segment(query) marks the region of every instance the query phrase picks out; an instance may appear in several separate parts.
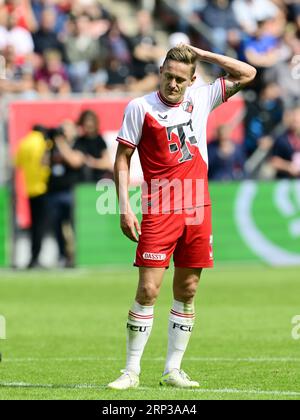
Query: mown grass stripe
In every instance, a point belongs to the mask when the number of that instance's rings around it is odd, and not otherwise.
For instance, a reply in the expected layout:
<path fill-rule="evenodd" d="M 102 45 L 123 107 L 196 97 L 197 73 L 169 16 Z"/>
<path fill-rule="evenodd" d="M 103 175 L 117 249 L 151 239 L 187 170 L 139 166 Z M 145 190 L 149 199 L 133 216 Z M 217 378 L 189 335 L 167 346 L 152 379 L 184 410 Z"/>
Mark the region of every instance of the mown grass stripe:
<path fill-rule="evenodd" d="M 300 396 L 300 392 L 292 391 L 265 390 L 241 389 L 232 389 L 226 388 L 224 389 L 185 389 L 183 390 L 195 393 L 230 394 L 266 395 L 273 396 L 287 396 L 293 397 Z M 90 384 L 33 384 L 21 382 L 0 382 L 0 388 L 25 388 L 32 389 L 30 388 L 45 389 L 68 389 L 72 390 L 81 389 L 94 389 L 103 390 L 108 388 L 104 385 Z M 152 387 L 139 387 L 137 391 L 140 390 L 153 390 L 157 388 Z M 182 393 L 183 389 L 178 389 L 172 388 L 172 391 L 181 391 Z"/>

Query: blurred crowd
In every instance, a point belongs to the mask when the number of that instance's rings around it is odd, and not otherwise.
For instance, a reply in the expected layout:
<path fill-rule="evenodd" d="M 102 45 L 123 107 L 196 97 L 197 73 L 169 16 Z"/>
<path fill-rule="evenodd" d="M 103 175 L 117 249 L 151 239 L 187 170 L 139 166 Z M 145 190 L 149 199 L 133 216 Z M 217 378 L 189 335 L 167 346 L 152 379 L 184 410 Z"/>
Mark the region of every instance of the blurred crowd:
<path fill-rule="evenodd" d="M 120 17 L 114 16 L 96 0 L 0 0 L 0 52 L 6 63 L 6 76 L 9 82 L 2 86 L 7 93 L 21 93 L 28 98 L 37 94 L 100 93 L 114 90 L 129 91 L 143 91 L 155 89 L 157 83 L 157 61 L 164 52 L 157 46 L 154 34 L 153 21 L 150 13 L 145 10 L 138 11 L 136 18 L 137 33 L 133 36 L 128 36 L 122 28 Z"/>

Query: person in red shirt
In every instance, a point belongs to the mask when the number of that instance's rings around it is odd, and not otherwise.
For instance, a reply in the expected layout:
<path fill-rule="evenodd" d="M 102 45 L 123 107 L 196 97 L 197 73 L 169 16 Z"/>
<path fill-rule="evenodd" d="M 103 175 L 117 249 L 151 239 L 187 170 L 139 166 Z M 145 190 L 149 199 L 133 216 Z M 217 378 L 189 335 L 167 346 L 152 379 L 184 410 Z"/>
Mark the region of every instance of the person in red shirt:
<path fill-rule="evenodd" d="M 208 166 L 206 132 L 207 120 L 210 112 L 253 80 L 256 74 L 256 69 L 244 62 L 182 44 L 169 51 L 160 72 L 160 84 L 159 91 L 131 101 L 126 109 L 122 127 L 117 138 L 119 143 L 115 163 L 115 178 L 121 213 L 121 227 L 124 234 L 133 241 L 138 242 L 135 264 L 139 269 L 139 282 L 135 301 L 129 312 L 127 327 L 127 365 L 119 378 L 107 386 L 112 389 L 123 389 L 134 388 L 139 385 L 140 361 L 152 328 L 154 305 L 160 289 L 165 271 L 173 254 L 175 269 L 173 284 L 174 300 L 169 319 L 169 344 L 164 372 L 160 381 L 161 385 L 182 388 L 199 388 L 199 383 L 190 379 L 181 368 L 181 363 L 193 329 L 195 316 L 194 298 L 202 270 L 213 266 L 211 215 L 211 204 L 208 188 Z M 143 217 L 141 227 L 128 202 L 130 160 L 136 148 L 138 150 L 145 181 L 142 190 Z M 194 87 L 196 64 L 198 59 L 221 67 L 229 74 L 209 85 Z"/>
<path fill-rule="evenodd" d="M 33 33 L 37 28 L 37 23 L 34 16 L 30 0 L 5 0 L 5 8 L 10 15 L 13 14 L 16 16 L 16 20 L 17 26 L 21 27 Z"/>
<path fill-rule="evenodd" d="M 36 71 L 34 77 L 36 84 L 36 90 L 41 94 L 48 94 L 52 93 L 59 94 L 67 94 L 71 92 L 71 87 L 69 81 L 68 74 L 63 63 L 61 53 L 57 50 L 47 50 L 44 54 L 44 66 Z"/>

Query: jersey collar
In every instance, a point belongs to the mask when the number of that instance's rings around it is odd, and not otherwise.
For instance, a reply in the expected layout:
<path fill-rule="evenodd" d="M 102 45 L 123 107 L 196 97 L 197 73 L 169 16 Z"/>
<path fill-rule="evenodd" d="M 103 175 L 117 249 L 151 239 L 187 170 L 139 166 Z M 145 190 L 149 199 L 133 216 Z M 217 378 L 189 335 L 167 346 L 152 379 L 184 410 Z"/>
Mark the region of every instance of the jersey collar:
<path fill-rule="evenodd" d="M 177 103 L 173 103 L 164 98 L 160 92 L 161 91 L 157 91 L 157 95 L 160 101 L 165 105 L 169 107 L 179 107 L 183 102 L 183 100 Z"/>

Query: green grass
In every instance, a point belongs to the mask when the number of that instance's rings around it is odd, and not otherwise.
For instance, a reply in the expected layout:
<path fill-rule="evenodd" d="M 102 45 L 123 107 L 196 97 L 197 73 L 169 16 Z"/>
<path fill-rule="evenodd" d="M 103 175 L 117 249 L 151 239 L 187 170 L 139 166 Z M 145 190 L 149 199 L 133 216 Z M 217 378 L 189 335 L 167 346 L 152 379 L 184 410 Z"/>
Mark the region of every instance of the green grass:
<path fill-rule="evenodd" d="M 7 319 L 7 340 L 0 341 L 3 360 L 0 364 L 0 399 L 68 399 L 129 400 L 148 399 L 152 400 L 253 399 L 300 399 L 300 341 L 291 339 L 292 317 L 300 314 L 299 298 L 300 294 L 299 268 L 274 269 L 252 266 L 224 266 L 204 273 L 196 300 L 197 322 L 184 362 L 183 367 L 193 378 L 201 382 L 201 390 L 176 390 L 159 388 L 158 381 L 163 369 L 167 343 L 168 314 L 172 300 L 171 291 L 171 269 L 167 274 L 155 311 L 155 325 L 143 358 L 140 389 L 120 392 L 105 389 L 106 384 L 117 377 L 125 359 L 125 327 L 128 311 L 135 293 L 137 273 L 135 269 L 110 269 L 94 271 L 16 273 L 7 271 L 0 272 L 0 313 Z"/>

